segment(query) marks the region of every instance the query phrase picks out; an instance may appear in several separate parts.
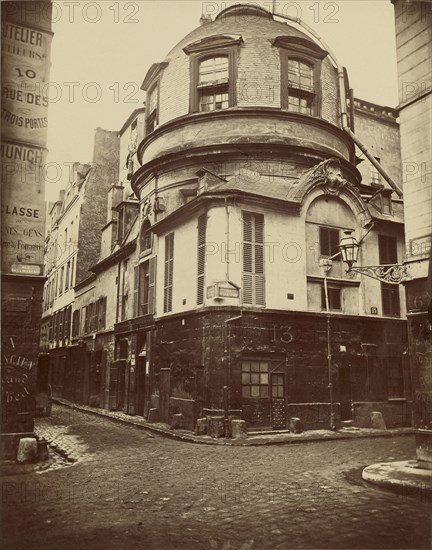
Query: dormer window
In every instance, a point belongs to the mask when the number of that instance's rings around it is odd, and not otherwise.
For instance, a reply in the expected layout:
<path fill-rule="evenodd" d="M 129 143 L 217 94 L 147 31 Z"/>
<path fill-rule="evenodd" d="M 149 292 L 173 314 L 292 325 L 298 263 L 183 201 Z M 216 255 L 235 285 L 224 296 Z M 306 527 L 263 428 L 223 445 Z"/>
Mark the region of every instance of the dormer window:
<path fill-rule="evenodd" d="M 146 135 L 154 131 L 158 124 L 158 101 L 159 89 L 157 84 L 147 93 L 146 112 Z"/>
<path fill-rule="evenodd" d="M 208 112 L 225 109 L 236 105 L 236 76 L 237 52 L 239 45 L 243 43 L 241 35 L 214 35 L 200 40 L 185 47 L 184 52 L 190 56 L 191 81 L 190 88 L 190 112 Z"/>
<path fill-rule="evenodd" d="M 281 107 L 286 110 L 312 116 L 320 116 L 321 110 L 320 100 L 321 92 L 321 62 L 327 56 L 327 52 L 323 50 L 316 44 L 305 38 L 292 36 L 279 36 L 273 42 L 273 46 L 278 47 L 280 51 L 281 81 Z"/>
<path fill-rule="evenodd" d="M 229 107 L 229 63 L 227 57 L 212 57 L 199 62 L 198 86 L 199 110 L 205 112 L 223 109 Z"/>
<path fill-rule="evenodd" d="M 313 109 L 315 94 L 314 89 L 313 66 L 296 59 L 288 59 L 287 64 L 288 87 L 287 91 L 288 103 L 287 107 L 289 111 L 297 112 L 309 115 L 313 115 Z"/>

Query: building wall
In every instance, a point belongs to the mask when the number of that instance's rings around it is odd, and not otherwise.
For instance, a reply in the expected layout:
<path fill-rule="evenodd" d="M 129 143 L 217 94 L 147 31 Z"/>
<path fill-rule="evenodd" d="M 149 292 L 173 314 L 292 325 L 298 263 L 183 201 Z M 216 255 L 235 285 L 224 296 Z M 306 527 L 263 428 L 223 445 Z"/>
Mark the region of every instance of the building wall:
<path fill-rule="evenodd" d="M 401 147 L 404 177 L 404 197 L 407 265 L 413 278 L 406 283 L 406 293 L 408 317 L 409 351 L 415 401 L 414 425 L 424 431 L 417 431 L 417 459 L 431 469 L 432 457 L 432 434 L 430 430 L 432 418 L 431 398 L 432 392 L 432 380 L 430 373 L 432 346 L 432 307 L 431 303 L 432 289 L 431 246 L 432 222 L 432 152 L 431 148 L 432 100 L 432 73 L 430 60 L 432 55 L 432 34 L 430 2 L 407 2 L 393 0 L 395 13 L 396 38 L 399 90 L 399 110 L 401 133 Z"/>
<path fill-rule="evenodd" d="M 373 156 L 380 159 L 382 166 L 394 181 L 402 188 L 403 184 L 400 144 L 400 138 L 399 125 L 396 120 L 397 115 L 394 109 L 387 108 L 365 102 L 361 100 L 354 99 L 355 111 L 354 121 L 355 129 L 355 133 Z M 363 155 L 361 151 L 357 148 L 357 153 L 358 157 L 363 159 L 358 168 L 362 176 L 362 182 L 367 185 L 372 185 L 371 175 L 371 171 L 375 171 L 370 162 Z M 388 186 L 384 179 L 379 175 L 379 183 Z"/>
<path fill-rule="evenodd" d="M 2 178 L 1 199 L 2 204 L 1 229 L 2 250 L 1 271 L 1 311 L 2 355 L 1 360 L 2 390 L 0 458 L 15 459 L 20 433 L 32 433 L 36 391 L 41 307 L 43 288 L 43 260 L 45 221 L 43 168 L 45 164 L 47 151 L 48 99 L 26 91 L 44 87 L 49 81 L 51 44 L 53 36 L 51 29 L 51 3 L 36 2 L 1 2 L 2 31 L 2 100 L 1 133 Z M 16 101 L 19 93 L 23 101 Z"/>

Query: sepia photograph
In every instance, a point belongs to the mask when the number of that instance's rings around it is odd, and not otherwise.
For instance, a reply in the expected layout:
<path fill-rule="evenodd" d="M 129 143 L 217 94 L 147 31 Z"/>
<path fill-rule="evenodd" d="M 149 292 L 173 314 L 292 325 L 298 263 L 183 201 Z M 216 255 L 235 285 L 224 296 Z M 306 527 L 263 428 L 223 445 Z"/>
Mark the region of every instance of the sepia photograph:
<path fill-rule="evenodd" d="M 94 0 L 1 0 L 1 415 L 0 420 L 1 548 L 5 550 L 428 550 L 432 543 L 432 0 Z"/>

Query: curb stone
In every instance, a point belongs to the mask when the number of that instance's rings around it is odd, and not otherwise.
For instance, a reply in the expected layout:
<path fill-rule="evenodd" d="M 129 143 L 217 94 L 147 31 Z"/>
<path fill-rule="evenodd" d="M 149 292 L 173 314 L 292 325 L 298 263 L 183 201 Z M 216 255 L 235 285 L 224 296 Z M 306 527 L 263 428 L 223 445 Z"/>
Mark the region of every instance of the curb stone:
<path fill-rule="evenodd" d="M 404 428 L 384 430 L 355 430 L 351 433 L 343 432 L 316 433 L 312 430 L 298 435 L 287 433 L 284 439 L 273 437 L 257 436 L 250 436 L 243 440 L 223 439 L 214 439 L 209 436 L 196 436 L 189 432 L 174 431 L 161 425 L 158 426 L 125 414 L 87 406 L 75 404 L 61 398 L 53 398 L 53 402 L 58 405 L 67 407 L 71 409 L 101 417 L 122 424 L 126 424 L 167 438 L 190 443 L 212 445 L 237 446 L 251 446 L 295 444 L 328 441 L 357 439 L 362 438 L 391 437 L 409 435 L 414 434 L 414 428 Z"/>

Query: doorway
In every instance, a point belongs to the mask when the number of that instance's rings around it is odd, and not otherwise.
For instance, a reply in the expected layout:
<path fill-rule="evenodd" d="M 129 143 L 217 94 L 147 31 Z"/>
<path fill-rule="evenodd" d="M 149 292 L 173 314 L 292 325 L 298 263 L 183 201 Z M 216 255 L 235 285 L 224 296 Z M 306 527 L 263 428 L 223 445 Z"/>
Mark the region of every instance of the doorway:
<path fill-rule="evenodd" d="M 286 429 L 286 415 L 285 392 L 285 375 L 282 373 L 271 373 L 270 377 L 271 391 L 271 409 L 272 425 L 273 429 Z"/>

